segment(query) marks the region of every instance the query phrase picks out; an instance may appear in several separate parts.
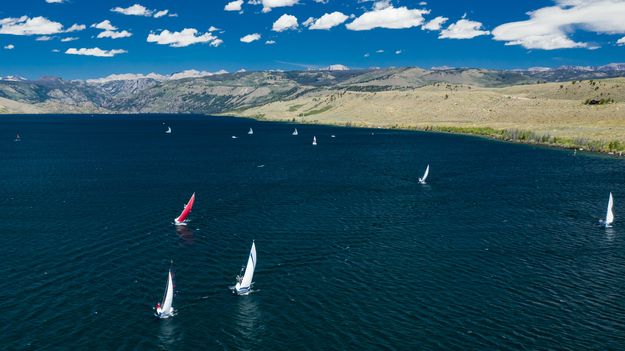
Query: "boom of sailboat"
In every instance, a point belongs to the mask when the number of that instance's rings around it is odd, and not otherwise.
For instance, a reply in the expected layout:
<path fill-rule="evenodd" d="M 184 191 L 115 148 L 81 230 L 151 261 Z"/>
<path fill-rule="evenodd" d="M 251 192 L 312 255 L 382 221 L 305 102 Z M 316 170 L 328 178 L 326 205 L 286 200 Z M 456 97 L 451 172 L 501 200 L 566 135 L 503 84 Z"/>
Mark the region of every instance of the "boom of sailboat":
<path fill-rule="evenodd" d="M 174 224 L 177 225 L 187 225 L 187 218 L 191 211 L 195 200 L 195 194 L 194 192 L 186 205 L 185 204 L 183 210 L 181 213 L 178 217 L 174 219 Z"/>

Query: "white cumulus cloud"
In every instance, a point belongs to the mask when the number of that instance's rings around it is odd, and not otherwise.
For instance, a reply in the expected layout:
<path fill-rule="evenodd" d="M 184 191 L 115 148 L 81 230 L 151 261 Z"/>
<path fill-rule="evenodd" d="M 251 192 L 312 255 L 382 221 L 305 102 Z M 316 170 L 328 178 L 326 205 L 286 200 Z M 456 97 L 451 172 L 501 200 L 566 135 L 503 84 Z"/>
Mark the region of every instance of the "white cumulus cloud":
<path fill-rule="evenodd" d="M 448 21 L 448 18 L 441 16 L 439 16 L 429 21 L 421 27 L 423 28 L 421 29 L 432 31 L 436 31 L 440 30 L 443 24 Z"/>
<path fill-rule="evenodd" d="M 213 46 L 217 46 L 222 45 L 223 41 L 209 32 L 203 33 L 204 34 L 199 33 L 197 29 L 193 28 L 185 28 L 179 32 L 172 32 L 168 30 L 163 30 L 159 33 L 150 33 L 147 38 L 147 42 L 153 42 L 162 45 L 168 45 L 171 47 L 184 47 L 195 44 L 202 43 L 207 43 Z"/>
<path fill-rule="evenodd" d="M 133 34 L 125 30 L 117 31 L 118 28 L 111 24 L 110 20 L 105 20 L 95 24 L 90 25 L 91 28 L 102 29 L 103 31 L 98 34 L 96 38 L 108 38 L 115 39 L 129 37 Z"/>
<path fill-rule="evenodd" d="M 479 22 L 466 19 L 463 18 L 454 23 L 450 24 L 447 28 L 442 30 L 439 35 L 438 39 L 470 39 L 478 36 L 487 35 L 491 32 L 482 29 L 483 25 Z"/>
<path fill-rule="evenodd" d="M 264 43 L 267 45 L 271 45 L 276 44 L 276 41 L 272 40 L 268 40 Z"/>
<path fill-rule="evenodd" d="M 116 7 L 112 8 L 111 11 L 119 13 L 126 15 L 143 16 L 147 17 L 152 16 L 153 11 L 148 9 L 144 6 L 139 4 L 135 4 L 126 8 L 118 7 Z"/>
<path fill-rule="evenodd" d="M 226 4 L 224 8 L 225 11 L 241 11 L 242 9 L 243 0 L 235 0 Z"/>
<path fill-rule="evenodd" d="M 240 41 L 246 43 L 250 43 L 259 40 L 261 37 L 262 36 L 258 33 L 252 33 L 254 34 L 249 34 L 244 36 L 240 38 Z"/>
<path fill-rule="evenodd" d="M 336 11 L 334 12 L 325 14 L 318 19 L 314 20 L 315 21 L 309 23 L 309 30 L 327 30 L 339 25 L 345 22 L 349 17 L 341 12 Z M 305 22 L 304 25 L 308 25 Z"/>
<path fill-rule="evenodd" d="M 169 11 L 170 10 L 165 9 L 165 10 L 158 11 L 154 14 L 154 18 L 158 18 L 162 17 L 166 15 L 168 15 Z"/>
<path fill-rule="evenodd" d="M 99 29 L 112 31 L 117 30 L 117 27 L 113 26 L 109 20 L 104 20 L 104 21 L 90 25 L 92 26 L 89 27 Z"/>
<path fill-rule="evenodd" d="M 298 3 L 300 1 L 298 0 L 263 0 L 260 2 L 263 6 L 262 13 L 266 13 L 270 11 L 274 8 L 281 7 L 289 7 L 294 5 Z M 255 2 L 253 3 L 257 3 L 259 2 Z"/>
<path fill-rule="evenodd" d="M 61 39 L 61 42 L 67 42 L 74 41 L 80 39 L 77 37 L 66 37 Z"/>
<path fill-rule="evenodd" d="M 298 21 L 296 17 L 291 15 L 285 14 L 273 23 L 272 30 L 276 32 L 282 32 L 286 30 L 293 30 L 298 28 Z"/>
<path fill-rule="evenodd" d="M 144 6 L 140 4 L 135 4 L 126 8 L 120 7 L 115 7 L 111 9 L 111 11 L 123 14 L 125 15 L 136 16 L 150 17 L 159 18 L 167 15 L 171 17 L 177 17 L 177 14 L 171 13 L 167 9 L 163 10 L 155 10 L 149 9 Z"/>
<path fill-rule="evenodd" d="M 87 28 L 85 27 L 87 26 L 83 25 L 74 24 L 68 28 L 65 32 L 72 32 L 81 31 Z"/>
<path fill-rule="evenodd" d="M 373 10 L 365 13 L 346 25 L 347 29 L 356 31 L 369 30 L 376 28 L 399 29 L 409 28 L 422 25 L 424 21 L 423 15 L 429 13 L 429 10 L 413 9 L 409 9 L 406 7 L 402 7 L 396 8 L 389 4 L 385 7 L 377 3 Z"/>
<path fill-rule="evenodd" d="M 125 30 L 120 31 L 116 31 L 106 30 L 97 35 L 97 38 L 107 38 L 116 39 L 129 37 L 133 36 L 131 35 L 133 34 Z"/>
<path fill-rule="evenodd" d="M 505 41 L 507 45 L 520 45 L 528 49 L 541 49 L 548 50 L 568 48 L 595 48 L 597 47 L 585 42 L 577 42 L 569 36 L 578 29 L 603 34 L 620 34 L 625 33 L 625 1 L 621 0 L 555 0 L 555 6 L 544 7 L 528 13 L 529 19 L 522 21 L 506 23 L 495 28 L 492 33 L 495 40 Z"/>
<path fill-rule="evenodd" d="M 76 55 L 90 56 L 103 57 L 112 57 L 119 54 L 127 53 L 127 51 L 122 49 L 104 50 L 97 47 L 93 48 L 82 48 L 78 49 L 74 48 L 70 48 L 65 51 L 65 54 Z"/>
<path fill-rule="evenodd" d="M 26 16 L 24 16 L 17 18 L 8 18 L 0 19 L 0 34 L 19 35 L 46 35 L 77 31 L 85 29 L 84 25 L 73 24 L 69 29 L 64 29 L 64 27 L 61 23 L 53 21 L 41 16 L 31 18 Z"/>
<path fill-rule="evenodd" d="M 63 3 L 67 1 L 63 0 L 45 0 L 46 3 L 55 4 Z"/>

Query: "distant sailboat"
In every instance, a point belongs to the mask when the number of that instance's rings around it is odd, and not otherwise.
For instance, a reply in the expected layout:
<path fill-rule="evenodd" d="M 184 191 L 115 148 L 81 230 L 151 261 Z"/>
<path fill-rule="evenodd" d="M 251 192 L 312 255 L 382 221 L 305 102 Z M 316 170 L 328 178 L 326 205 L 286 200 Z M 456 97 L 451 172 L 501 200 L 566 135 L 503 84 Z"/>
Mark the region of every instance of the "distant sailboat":
<path fill-rule="evenodd" d="M 335 138 L 337 137 L 333 134 L 332 136 L 331 134 L 331 138 Z"/>
<path fill-rule="evenodd" d="M 172 132 L 171 127 L 168 126 L 166 131 L 164 132 L 167 134 L 171 134 Z"/>
<path fill-rule="evenodd" d="M 20 142 L 21 141 L 21 137 L 20 136 L 18 132 L 14 141 L 16 142 Z"/>
<path fill-rule="evenodd" d="M 168 274 L 167 285 L 165 291 L 162 302 L 156 305 L 156 315 L 158 318 L 165 319 L 174 316 L 173 300 L 174 290 L 173 284 L 172 273 L 171 267 Z"/>
<path fill-rule="evenodd" d="M 316 137 L 314 135 L 312 145 L 315 146 L 317 145 Z"/>
<path fill-rule="evenodd" d="M 609 228 L 614 221 L 613 206 L 613 197 L 611 192 L 610 191 L 608 204 L 605 221 L 601 219 L 600 224 L 606 228 Z"/>
<path fill-rule="evenodd" d="M 179 216 L 175 219 L 174 220 L 174 224 L 177 225 L 187 225 L 187 218 L 192 209 L 195 199 L 195 194 L 194 192 L 186 205 L 185 205 L 183 210 Z"/>
<path fill-rule="evenodd" d="M 293 136 L 297 136 L 298 135 L 298 131 L 296 127 L 292 133 Z"/>
<path fill-rule="evenodd" d="M 237 136 L 232 135 L 234 136 L 230 137 L 233 139 L 237 139 Z"/>
<path fill-rule="evenodd" d="M 419 183 L 422 184 L 426 184 L 426 180 L 429 174 L 429 164 L 428 164 L 424 173 L 422 177 L 420 178 L 419 179 Z"/>
<path fill-rule="evenodd" d="M 248 135 L 253 135 L 254 133 L 252 128 L 250 128 L 248 132 Z"/>
<path fill-rule="evenodd" d="M 248 295 L 251 291 L 251 287 L 253 283 L 253 277 L 257 261 L 256 254 L 255 242 L 253 241 L 243 276 L 239 275 L 237 277 L 237 282 L 233 289 L 233 293 L 236 293 L 238 295 Z"/>

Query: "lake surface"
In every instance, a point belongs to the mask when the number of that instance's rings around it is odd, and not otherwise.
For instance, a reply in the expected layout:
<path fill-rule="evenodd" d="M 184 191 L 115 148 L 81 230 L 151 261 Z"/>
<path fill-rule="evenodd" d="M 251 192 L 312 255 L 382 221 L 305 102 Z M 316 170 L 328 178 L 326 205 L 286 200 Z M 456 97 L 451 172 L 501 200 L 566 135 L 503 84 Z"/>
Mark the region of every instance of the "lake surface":
<path fill-rule="evenodd" d="M 454 350 L 625 349 L 625 160 L 551 149 L 502 143 L 471 137 L 440 134 L 298 125 L 300 136 L 291 136 L 294 125 L 225 118 L 162 115 L 158 116 L 0 116 L 0 277 L 0 335 L 3 349 L 166 350 Z M 235 297 L 228 289 L 246 260 L 252 240 L 256 240 L 258 261 L 253 294 Z M 155 320 L 152 308 L 163 296 L 170 260 L 174 259 L 177 315 L 170 320 Z M 197 197 L 187 232 L 178 230 L 172 224 L 193 191 Z M 610 190 L 614 193 L 616 222 L 613 229 L 597 228 L 597 221 L 604 216 Z M 417 180 L 428 163 L 431 167 L 428 185 L 419 185 Z M 172 127 L 173 134 L 165 135 L 163 121 Z M 23 141 L 12 141 L 18 131 Z M 320 145 L 310 145 L 314 134 Z M 255 135 L 245 135 L 253 126 Z"/>

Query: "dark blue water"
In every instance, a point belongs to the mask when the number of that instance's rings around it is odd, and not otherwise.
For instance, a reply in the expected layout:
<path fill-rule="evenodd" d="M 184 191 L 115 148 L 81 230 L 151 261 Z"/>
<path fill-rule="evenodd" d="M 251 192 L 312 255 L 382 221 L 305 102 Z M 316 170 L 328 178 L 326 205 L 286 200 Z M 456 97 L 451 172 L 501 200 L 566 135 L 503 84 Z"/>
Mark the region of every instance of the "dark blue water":
<path fill-rule="evenodd" d="M 625 161 L 536 147 L 501 143 L 463 136 L 375 130 L 298 125 L 300 136 L 291 136 L 292 125 L 233 119 L 184 116 L 30 117 L 3 116 L 0 120 L 0 337 L 2 349 L 175 350 L 437 350 L 625 349 Z M 234 297 L 228 289 L 245 261 L 254 238 L 259 252 L 253 295 Z M 171 320 L 154 320 L 152 307 L 162 296 L 170 259 L 174 259 L 177 315 Z M 188 231 L 178 231 L 171 223 L 193 191 L 198 194 Z M 604 215 L 609 191 L 614 192 L 616 223 L 612 230 L 599 229 L 595 223 Z M 428 162 L 431 166 L 429 185 L 421 186 L 416 181 Z M 172 125 L 173 135 L 165 135 L 162 120 Z M 311 147 L 312 135 L 316 135 L 320 145 Z M 22 142 L 13 142 L 16 131 L 22 135 Z M 245 135 L 249 127 L 254 127 L 254 136 Z"/>

